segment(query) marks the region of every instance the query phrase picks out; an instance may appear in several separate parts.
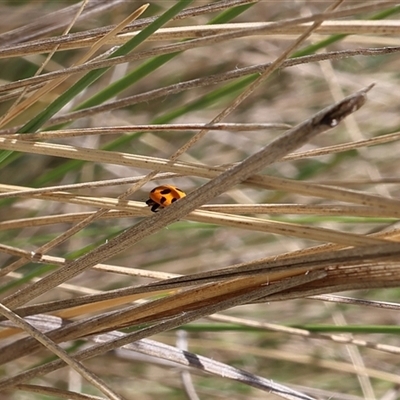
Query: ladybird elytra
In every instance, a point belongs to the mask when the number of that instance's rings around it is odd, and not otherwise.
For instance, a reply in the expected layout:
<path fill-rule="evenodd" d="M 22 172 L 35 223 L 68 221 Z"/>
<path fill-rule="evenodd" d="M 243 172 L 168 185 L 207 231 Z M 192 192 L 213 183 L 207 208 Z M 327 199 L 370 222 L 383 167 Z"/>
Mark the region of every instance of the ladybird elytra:
<path fill-rule="evenodd" d="M 151 211 L 157 212 L 159 208 L 163 208 L 169 205 L 186 196 L 186 193 L 180 189 L 174 186 L 170 185 L 163 185 L 155 188 L 151 190 L 149 194 L 149 198 L 146 202 L 147 205 L 151 207 Z"/>

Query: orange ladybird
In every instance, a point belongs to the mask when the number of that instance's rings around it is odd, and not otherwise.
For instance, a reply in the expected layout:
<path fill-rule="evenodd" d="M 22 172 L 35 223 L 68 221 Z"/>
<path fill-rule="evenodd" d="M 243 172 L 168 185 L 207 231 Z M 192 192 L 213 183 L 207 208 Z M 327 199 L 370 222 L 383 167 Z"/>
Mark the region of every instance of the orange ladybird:
<path fill-rule="evenodd" d="M 174 186 L 170 185 L 163 185 L 155 188 L 149 193 L 149 198 L 145 203 L 150 207 L 152 212 L 157 212 L 159 208 L 163 208 L 168 206 L 187 195 L 180 189 Z"/>

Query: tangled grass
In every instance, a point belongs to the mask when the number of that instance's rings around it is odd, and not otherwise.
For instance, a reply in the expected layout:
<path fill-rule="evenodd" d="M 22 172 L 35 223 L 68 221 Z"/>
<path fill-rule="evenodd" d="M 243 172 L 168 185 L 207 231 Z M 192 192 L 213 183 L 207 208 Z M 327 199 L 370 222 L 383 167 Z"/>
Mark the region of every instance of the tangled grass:
<path fill-rule="evenodd" d="M 396 399 L 399 395 L 397 326 L 398 314 L 400 235 L 396 225 L 400 213 L 398 165 L 400 119 L 398 109 L 399 6 L 386 1 L 272 2 L 248 0 L 155 2 L 145 6 L 117 0 L 80 2 L 71 6 L 52 1 L 0 4 L 2 15 L 9 15 L 0 32 L 0 56 L 2 60 L 0 150 L 1 351 L 1 391 L 10 399 L 60 398 L 79 399 L 225 398 L 246 399 Z M 188 196 L 154 214 L 145 203 L 152 188 L 165 183 L 180 186 Z"/>

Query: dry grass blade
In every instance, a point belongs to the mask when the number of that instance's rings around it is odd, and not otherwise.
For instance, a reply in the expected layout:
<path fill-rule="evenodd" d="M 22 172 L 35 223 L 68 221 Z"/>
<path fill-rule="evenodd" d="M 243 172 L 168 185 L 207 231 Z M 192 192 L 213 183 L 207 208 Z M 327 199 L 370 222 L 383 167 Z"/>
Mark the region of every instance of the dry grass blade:
<path fill-rule="evenodd" d="M 123 349 L 138 352 L 174 363 L 174 366 L 179 365 L 193 368 L 207 373 L 244 383 L 268 392 L 271 390 L 276 393 L 282 394 L 286 394 L 288 399 L 305 400 L 310 400 L 310 397 L 272 381 L 206 357 L 188 352 L 184 352 L 174 347 L 170 346 L 148 339 L 144 339 L 134 342 L 119 346 Z M 127 336 L 119 332 L 111 332 L 107 334 L 94 336 L 93 341 L 100 344 L 94 349 L 83 351 L 75 355 L 77 359 L 82 360 L 92 357 L 94 352 L 104 349 L 107 346 L 114 346 L 116 342 L 126 341 Z M 17 385 L 17 382 L 22 382 L 55 370 L 63 366 L 63 360 L 50 362 L 43 366 L 34 368 L 11 379 L 6 384 L 10 386 Z"/>
<path fill-rule="evenodd" d="M 57 396 L 57 398 L 64 398 L 70 400 L 103 400 L 103 398 L 101 397 L 83 394 L 79 394 L 79 393 L 66 390 L 58 389 L 47 387 L 35 385 L 23 384 L 18 385 L 14 385 L 16 389 L 28 392 L 33 394 L 36 393 L 48 396 Z"/>
<path fill-rule="evenodd" d="M 67 352 L 53 342 L 45 335 L 36 329 L 16 314 L 0 303 L 0 313 L 7 317 L 11 321 L 21 328 L 33 338 L 42 344 L 53 353 L 55 354 L 76 370 L 80 374 L 91 383 L 112 400 L 122 400 L 122 397 L 117 394 L 106 385 L 100 378 L 96 376 L 80 363 L 68 355 Z"/>
<path fill-rule="evenodd" d="M 7 138 L 29 140 L 41 140 L 55 138 L 64 138 L 80 136 L 85 136 L 107 134 L 113 134 L 130 133 L 134 131 L 175 131 L 181 131 L 205 129 L 210 130 L 226 130 L 244 132 L 242 131 L 273 129 L 288 129 L 292 126 L 285 124 L 274 123 L 268 124 L 252 124 L 224 123 L 217 124 L 181 124 L 139 125 L 112 127 L 73 129 L 50 131 L 42 132 L 34 134 L 13 134 L 7 135 Z"/>
<path fill-rule="evenodd" d="M 25 42 L 50 33 L 62 27 L 66 27 L 69 23 L 70 19 L 76 14 L 81 5 L 77 4 L 56 11 L 53 13 L 48 13 L 32 22 L 26 24 L 16 29 L 2 33 L 0 36 L 0 44 L 9 46 L 15 43 Z M 111 0 L 106 2 L 98 1 L 89 2 L 85 7 L 85 9 L 81 17 L 83 19 L 93 18 L 97 14 L 103 13 L 106 11 L 110 11 L 121 4 L 125 0 Z"/>
<path fill-rule="evenodd" d="M 266 63 L 248 67 L 238 68 L 219 74 L 215 74 L 202 78 L 198 78 L 159 88 L 143 93 L 114 100 L 109 103 L 65 114 L 51 119 L 50 124 L 58 124 L 116 109 L 139 103 L 144 103 L 148 101 L 200 87 L 208 86 L 256 73 L 263 73 L 273 63 Z M 26 87 L 30 90 L 37 89 L 37 85 L 50 80 L 105 67 L 115 66 L 122 63 L 142 60 L 154 56 L 180 51 L 200 45 L 206 45 L 202 41 L 194 43 L 190 42 L 164 47 L 146 52 L 139 52 L 111 59 L 95 61 L 75 67 L 66 68 L 60 71 L 56 71 L 10 83 L 0 86 L 0 93 Z M 399 46 L 386 47 L 362 48 L 328 52 L 320 54 L 316 54 L 285 60 L 282 65 L 283 68 L 324 60 L 334 60 L 358 56 L 376 56 L 395 53 L 399 52 Z M 18 126 L 0 131 L 4 134 L 17 132 Z M 4 95 L 0 100 L 5 101 L 9 98 Z M 10 98 L 16 97 L 16 93 L 11 92 Z"/>
<path fill-rule="evenodd" d="M 318 21 L 324 21 L 335 18 L 341 18 L 364 12 L 371 12 L 386 6 L 393 6 L 393 2 L 387 1 L 383 1 L 378 4 L 369 4 L 346 9 L 317 14 L 307 17 L 295 18 L 267 24 L 254 24 L 240 25 L 230 28 L 223 27 L 223 32 L 228 30 L 227 39 L 235 38 L 249 35 L 264 34 L 267 32 L 273 34 L 285 32 L 291 34 L 296 33 L 301 34 L 309 27 L 303 24 Z M 92 39 L 86 36 L 78 35 L 77 41 L 74 37 L 60 38 L 57 40 L 48 40 L 43 43 L 24 44 L 24 47 L 20 46 L 15 48 L 5 49 L 0 53 L 0 57 L 8 57 L 30 52 L 46 52 L 56 45 L 60 45 L 60 49 L 71 49 L 85 47 L 93 45 L 93 42 L 98 40 L 99 32 L 94 31 Z M 200 33 L 195 35 L 191 32 L 197 32 L 192 28 L 186 29 L 178 28 L 179 34 L 167 35 L 162 31 L 157 35 L 154 36 L 154 40 L 164 40 L 188 38 L 193 37 L 202 37 L 208 33 L 212 36 L 220 33 L 218 27 L 212 28 L 208 27 L 206 32 L 200 27 Z M 349 32 L 349 33 L 360 32 L 360 21 L 357 21 L 355 26 L 350 21 L 345 26 L 344 33 Z M 123 35 L 119 41 L 112 44 L 120 44 L 125 42 L 129 37 L 129 35 Z M 380 24 L 381 29 L 377 29 L 375 25 L 369 25 L 373 27 L 372 32 L 388 31 Z M 399 25 L 395 24 L 392 33 L 396 33 Z M 140 25 L 142 29 L 143 24 L 131 27 L 136 31 Z M 207 7 L 207 12 L 212 12 L 211 7 Z M 102 31 L 102 36 L 108 33 L 107 31 Z M 371 33 L 371 28 L 366 32 Z M 328 33 L 336 33 L 329 30 Z M 240 3 L 250 3 L 250 1 Z M 64 46 L 63 42 L 68 42 Z"/>

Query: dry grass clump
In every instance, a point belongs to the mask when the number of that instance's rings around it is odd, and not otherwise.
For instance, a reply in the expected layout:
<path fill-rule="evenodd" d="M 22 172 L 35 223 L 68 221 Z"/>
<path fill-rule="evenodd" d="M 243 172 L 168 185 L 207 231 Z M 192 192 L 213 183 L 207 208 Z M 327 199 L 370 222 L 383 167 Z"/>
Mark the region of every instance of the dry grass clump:
<path fill-rule="evenodd" d="M 2 62 L 0 138 L 1 258 L 1 391 L 10 399 L 62 398 L 79 399 L 188 398 L 395 399 L 399 394 L 397 326 L 400 244 L 396 223 L 400 213 L 397 156 L 399 152 L 398 67 L 399 6 L 386 1 L 272 2 L 236 0 L 208 3 L 185 0 L 147 4 L 110 0 L 77 3 L 68 7 L 58 2 L 44 1 L 0 6 L 10 17 L 0 32 L 0 55 Z M 180 186 L 188 195 L 155 214 L 145 204 L 153 187 L 166 184 Z"/>

